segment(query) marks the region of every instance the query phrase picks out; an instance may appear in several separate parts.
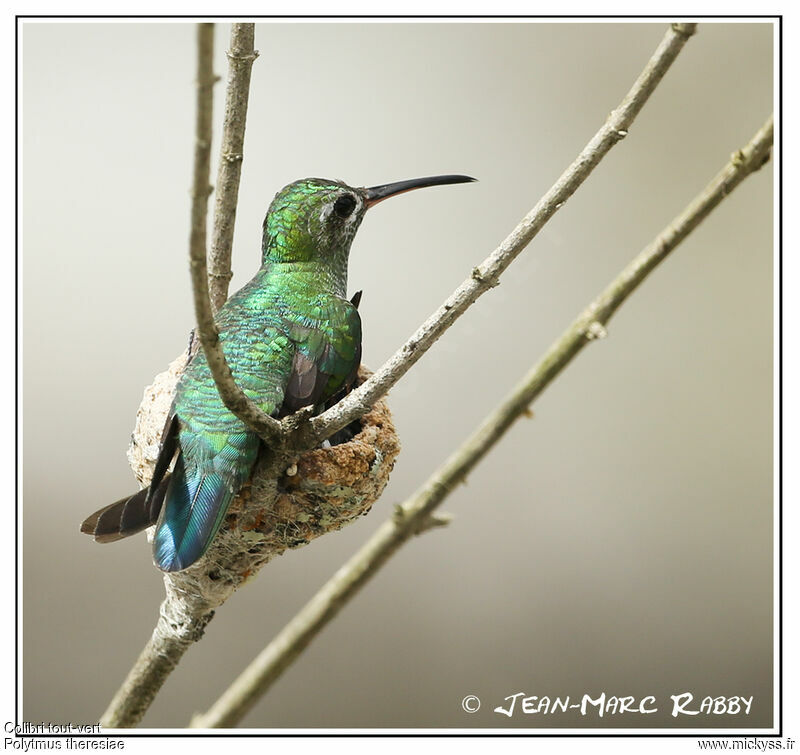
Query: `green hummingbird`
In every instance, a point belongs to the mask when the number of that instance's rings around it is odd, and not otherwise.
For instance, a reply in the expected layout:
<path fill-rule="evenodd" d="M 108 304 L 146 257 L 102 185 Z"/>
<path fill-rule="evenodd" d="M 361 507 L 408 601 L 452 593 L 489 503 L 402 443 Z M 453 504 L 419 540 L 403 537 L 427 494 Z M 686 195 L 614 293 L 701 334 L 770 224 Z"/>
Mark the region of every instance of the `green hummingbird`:
<path fill-rule="evenodd" d="M 362 332 L 358 306 L 361 291 L 351 301 L 346 298 L 348 261 L 351 244 L 367 210 L 382 200 L 418 188 L 475 181 L 469 176 L 443 175 L 414 179 L 367 188 L 354 188 L 338 181 L 310 177 L 284 186 L 271 203 L 263 225 L 262 264 L 256 275 L 221 307 L 215 317 L 223 350 L 238 386 L 267 414 L 280 418 L 310 404 L 324 409 L 351 388 L 360 363 Z M 85 520 L 80 529 L 100 542 L 113 542 L 157 523 L 153 544 L 154 562 L 168 573 L 185 569 L 204 555 L 223 521 L 229 505 L 251 473 L 259 449 L 259 437 L 225 407 L 217 391 L 202 348 L 188 363 L 177 385 L 150 486 L 99 510 Z"/>

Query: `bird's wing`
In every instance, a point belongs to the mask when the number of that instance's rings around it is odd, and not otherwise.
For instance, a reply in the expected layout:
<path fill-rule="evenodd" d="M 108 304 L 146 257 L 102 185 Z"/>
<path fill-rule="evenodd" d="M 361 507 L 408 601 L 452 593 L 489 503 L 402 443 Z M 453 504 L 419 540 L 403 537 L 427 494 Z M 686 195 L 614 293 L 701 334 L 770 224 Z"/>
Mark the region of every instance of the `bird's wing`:
<path fill-rule="evenodd" d="M 324 402 L 353 381 L 361 359 L 361 321 L 357 309 L 352 303 L 335 296 L 327 295 L 319 298 L 309 316 L 285 318 L 284 323 L 285 330 L 295 347 L 291 370 L 284 394 L 281 413 L 288 414 L 304 406 Z"/>

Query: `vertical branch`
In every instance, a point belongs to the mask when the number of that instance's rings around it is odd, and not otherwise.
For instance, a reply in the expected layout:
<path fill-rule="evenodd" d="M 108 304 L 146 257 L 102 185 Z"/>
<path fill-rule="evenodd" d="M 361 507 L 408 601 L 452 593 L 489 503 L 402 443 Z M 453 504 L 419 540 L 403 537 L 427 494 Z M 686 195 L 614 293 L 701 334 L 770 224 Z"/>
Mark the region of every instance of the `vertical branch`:
<path fill-rule="evenodd" d="M 229 64 L 221 151 L 217 177 L 213 235 L 209 254 L 208 271 L 210 294 L 212 308 L 215 313 L 227 299 L 228 287 L 232 276 L 231 265 L 231 255 L 242 162 L 250 80 L 252 65 L 258 54 L 254 49 L 254 23 L 233 23 L 231 33 L 230 48 L 227 54 Z"/>
<path fill-rule="evenodd" d="M 190 238 L 190 249 L 193 266 L 205 267 L 206 232 L 207 222 L 207 202 L 212 190 L 209 182 L 212 129 L 213 95 L 213 85 L 216 80 L 213 71 L 214 25 L 210 23 L 198 24 L 197 35 L 198 50 L 197 73 L 197 89 L 196 134 L 194 158 Z"/>
<path fill-rule="evenodd" d="M 193 174 L 190 237 L 190 266 L 195 312 L 199 336 L 204 348 L 209 340 L 221 351 L 219 344 L 219 334 L 215 324 L 209 297 L 206 252 L 207 230 L 207 206 L 212 187 L 209 183 L 213 104 L 213 85 L 216 80 L 213 72 L 214 24 L 202 23 L 197 28 L 198 57 L 197 64 L 197 91 Z"/>
<path fill-rule="evenodd" d="M 210 193 L 209 176 L 212 101 L 211 88 L 215 80 L 212 69 L 213 40 L 203 41 L 202 30 L 199 37 L 197 137 L 194 168 L 192 223 L 190 238 L 190 265 L 197 330 L 212 375 L 223 402 L 227 408 L 245 422 L 265 440 L 275 443 L 281 436 L 279 423 L 260 409 L 238 386 L 225 359 L 214 317 L 210 294 L 206 242 L 207 199 Z M 225 301 L 230 270 L 230 242 L 232 238 L 240 172 L 241 152 L 234 161 L 226 160 L 226 147 L 223 141 L 221 172 L 224 164 L 235 167 L 229 178 L 225 171 L 216 205 L 227 219 L 219 224 L 227 229 L 227 262 L 216 262 L 218 270 L 220 264 L 228 270 L 227 278 L 222 282 L 221 303 Z M 227 102 L 232 103 L 245 103 L 244 107 L 231 107 L 237 116 L 225 125 L 236 134 L 231 143 L 241 146 L 244 133 L 249 72 L 255 54 L 250 54 L 246 78 L 232 72 L 229 76 Z M 241 24 L 237 27 L 250 27 L 249 45 L 252 50 L 252 25 Z M 241 46 L 247 45 L 245 33 Z M 203 44 L 212 45 L 207 51 Z M 201 23 L 200 28 L 212 25 Z M 234 68 L 234 57 L 230 67 Z"/>
<path fill-rule="evenodd" d="M 188 647 L 201 636 L 205 625 L 213 615 L 213 611 L 200 611 L 189 620 L 185 620 L 174 597 L 168 594 L 161 607 L 160 617 L 153 634 L 100 720 L 102 726 L 112 728 L 133 727 L 140 721 L 157 693 Z M 208 297 L 205 273 L 205 261 L 207 201 L 211 191 L 209 176 L 214 77 L 213 70 L 214 24 L 202 23 L 197 26 L 198 59 L 197 64 L 197 99 L 196 132 L 192 194 L 190 244 L 193 274 L 196 266 L 202 276 L 206 302 Z"/>

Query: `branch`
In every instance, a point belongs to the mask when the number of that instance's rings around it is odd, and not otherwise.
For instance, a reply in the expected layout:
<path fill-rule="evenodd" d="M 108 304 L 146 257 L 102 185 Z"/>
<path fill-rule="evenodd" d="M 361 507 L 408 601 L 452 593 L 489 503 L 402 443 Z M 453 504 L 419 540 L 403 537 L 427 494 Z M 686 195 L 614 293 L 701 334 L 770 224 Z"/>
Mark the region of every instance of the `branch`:
<path fill-rule="evenodd" d="M 188 648 L 202 637 L 206 626 L 213 617 L 214 610 L 199 608 L 191 615 L 187 612 L 184 597 L 168 590 L 167 595 L 161 606 L 158 620 L 153 633 L 99 721 L 100 725 L 106 728 L 126 728 L 135 726 L 139 723 L 157 694 Z"/>
<path fill-rule="evenodd" d="M 281 438 L 281 424 L 261 410 L 237 385 L 225 359 L 214 317 L 209 292 L 206 252 L 206 227 L 207 199 L 211 190 L 209 183 L 209 166 L 212 104 L 211 87 L 215 81 L 208 52 L 200 46 L 198 62 L 198 103 L 191 232 L 190 237 L 190 266 L 198 335 L 205 353 L 208 364 L 221 398 L 226 407 L 268 442 L 274 442 Z M 242 99 L 246 102 L 250 76 L 248 66 L 246 76 L 242 76 L 239 64 L 231 57 L 227 101 L 239 103 Z M 229 184 L 226 188 L 226 196 L 217 202 L 218 208 L 221 203 L 230 210 L 232 201 L 235 210 L 236 197 L 227 194 L 233 187 Z M 236 113 L 243 131 L 245 112 L 240 110 Z M 224 143 L 221 165 L 226 161 Z M 213 38 L 207 43 L 213 53 Z M 213 25 L 203 23 L 202 27 L 211 27 L 213 32 Z M 232 214 L 229 220 L 232 234 Z M 237 175 L 235 189 L 239 189 Z"/>
<path fill-rule="evenodd" d="M 111 728 L 129 727 L 138 723 L 167 677 L 185 651 L 202 632 L 211 615 L 207 612 L 191 626 L 184 622 L 173 620 L 173 603 L 166 599 L 162 605 L 160 617 L 153 634 L 100 720 L 101 725 Z M 193 274 L 200 269 L 207 303 L 208 293 L 205 273 L 206 207 L 211 188 L 208 179 L 209 174 L 213 85 L 216 80 L 213 73 L 214 24 L 202 23 L 197 26 L 198 57 L 197 62 L 197 99 L 196 132 L 192 197 L 190 241 Z M 196 256 L 202 264 L 196 264 Z M 210 320 L 213 327 L 213 316 Z"/>
<path fill-rule="evenodd" d="M 499 284 L 499 277 L 556 212 L 578 188 L 615 144 L 625 137 L 634 120 L 687 41 L 696 32 L 696 24 L 673 24 L 666 34 L 643 71 L 619 106 L 610 114 L 606 122 L 552 187 L 495 251 L 484 260 L 461 285 L 386 363 L 367 381 L 331 408 L 311 421 L 311 428 L 303 430 L 316 444 L 344 427 L 367 411 L 374 401 L 385 394 L 460 316 L 485 292 Z"/>
<path fill-rule="evenodd" d="M 612 315 L 645 278 L 741 181 L 768 161 L 773 140 L 773 121 L 772 116 L 749 143 L 733 155 L 730 161 L 705 189 L 621 273 L 580 315 L 498 407 L 409 500 L 402 504 L 365 544 L 321 589 L 259 655 L 207 712 L 194 718 L 190 726 L 206 728 L 234 726 L 310 642 L 347 602 L 379 569 L 399 547 L 414 535 L 431 527 L 437 520 L 434 511 L 505 433 L 519 416 L 528 412 L 529 406 L 586 344 L 605 335 L 605 326 Z"/>
<path fill-rule="evenodd" d="M 254 24 L 233 23 L 231 31 L 230 48 L 227 54 L 229 66 L 221 151 L 217 177 L 217 190 L 214 215 L 214 228 L 209 257 L 209 283 L 211 303 L 215 313 L 227 299 L 229 283 L 232 277 L 231 266 L 231 256 L 242 162 L 250 80 L 252 65 L 258 54 L 254 49 Z"/>
<path fill-rule="evenodd" d="M 225 361 L 207 295 L 201 282 L 205 275 L 205 252 L 200 250 L 192 258 L 193 283 L 199 335 L 214 379 L 224 404 L 273 447 L 284 446 L 288 435 L 293 435 L 288 445 L 298 452 L 312 448 L 362 415 L 401 378 L 435 342 L 483 293 L 499 284 L 499 277 L 555 213 L 578 188 L 615 144 L 625 137 L 636 116 L 696 28 L 696 24 L 673 24 L 630 91 L 572 164 L 547 193 L 495 251 L 479 266 L 473 269 L 470 276 L 380 369 L 366 382 L 324 413 L 305 424 L 290 420 L 284 425 L 265 414 L 237 386 Z M 232 64 L 229 86 L 249 86 L 249 65 L 245 83 L 236 80 Z"/>
<path fill-rule="evenodd" d="M 162 618 L 169 616 L 168 622 L 160 621 L 150 641 L 103 719 L 106 726 L 129 726 L 135 724 L 189 644 L 199 638 L 213 611 L 252 570 L 242 570 L 238 559 L 243 553 L 237 532 L 226 530 L 236 542 L 234 548 L 218 535 L 219 549 L 228 552 L 226 558 L 237 562 L 224 571 L 232 579 L 221 579 L 218 573 L 206 574 L 202 566 L 164 577 L 168 595 L 162 608 Z M 500 274 L 544 223 L 585 178 L 610 147 L 624 135 L 620 126 L 629 124 L 690 34 L 694 32 L 694 24 L 674 28 L 661 44 L 631 93 L 562 178 L 509 238 L 450 299 L 442 309 L 455 309 L 442 327 L 420 328 L 425 337 L 413 337 L 403 350 L 414 354 L 405 366 L 353 416 L 359 416 L 402 375 L 460 314 L 486 289 L 496 284 Z M 276 451 L 300 451 L 315 446 L 321 438 L 307 421 L 309 412 L 298 412 L 279 423 L 267 416 L 237 388 L 223 355 L 210 304 L 205 251 L 205 210 L 208 193 L 208 143 L 210 139 L 210 123 L 205 123 L 200 113 L 210 112 L 211 101 L 201 101 L 201 83 L 211 78 L 209 62 L 208 77 L 198 77 L 198 139 L 191 241 L 192 251 L 192 275 L 199 334 L 217 387 L 226 406 L 256 431 Z M 418 533 L 443 523 L 442 519 L 429 515 L 407 525 L 405 511 L 401 509 L 393 525 L 408 533 Z M 270 466 L 268 492 L 275 488 L 275 472 Z M 270 556 L 257 553 L 246 557 L 264 563 Z M 241 86 L 241 82 L 232 72 L 229 86 Z M 253 504 L 250 500 L 242 514 L 249 516 Z M 272 454 L 275 467 L 284 454 Z M 351 421 L 346 417 L 338 420 L 341 427 Z M 265 512 L 272 505 L 265 499 Z"/>

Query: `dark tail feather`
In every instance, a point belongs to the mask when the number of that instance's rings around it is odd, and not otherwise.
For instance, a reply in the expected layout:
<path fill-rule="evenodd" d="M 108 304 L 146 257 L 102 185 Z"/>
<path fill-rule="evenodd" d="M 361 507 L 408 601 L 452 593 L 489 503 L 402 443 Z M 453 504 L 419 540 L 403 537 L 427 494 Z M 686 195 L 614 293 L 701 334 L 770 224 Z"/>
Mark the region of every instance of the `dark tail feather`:
<path fill-rule="evenodd" d="M 95 512 L 82 523 L 81 532 L 94 536 L 95 540 L 102 543 L 113 542 L 138 532 L 156 523 L 158 519 L 166 491 L 169 478 L 167 471 L 177 449 L 179 427 L 177 417 L 174 413 L 168 416 L 163 430 L 161 445 L 150 486 L 131 496 L 119 500 Z"/>
<path fill-rule="evenodd" d="M 152 496 L 148 498 L 149 487 L 100 509 L 88 517 L 81 525 L 81 532 L 92 535 L 97 542 L 104 543 L 112 542 L 137 533 L 156 523 L 161 509 L 169 480 L 169 476 L 165 474 Z"/>
<path fill-rule="evenodd" d="M 152 490 L 154 485 L 153 495 L 155 498 L 175 454 L 178 446 L 178 441 L 179 425 L 177 415 L 172 412 L 167 418 L 163 431 L 158 458 L 157 458 L 149 488 Z M 163 491 L 161 497 L 163 501 Z M 159 515 L 157 510 L 156 517 Z"/>

